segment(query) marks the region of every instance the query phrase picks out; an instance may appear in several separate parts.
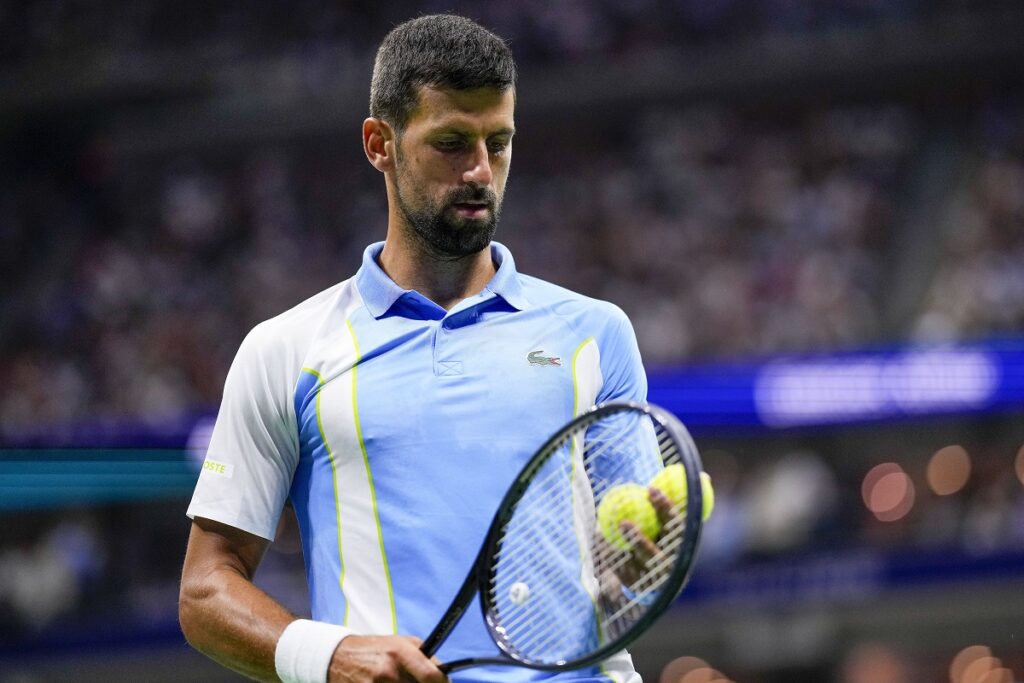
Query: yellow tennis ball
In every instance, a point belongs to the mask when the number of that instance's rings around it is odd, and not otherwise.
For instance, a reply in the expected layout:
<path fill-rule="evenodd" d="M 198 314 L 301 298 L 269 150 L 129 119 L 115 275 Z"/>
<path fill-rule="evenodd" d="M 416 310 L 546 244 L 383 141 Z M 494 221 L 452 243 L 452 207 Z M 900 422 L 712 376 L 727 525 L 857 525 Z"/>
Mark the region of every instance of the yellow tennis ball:
<path fill-rule="evenodd" d="M 651 480 L 650 486 L 658 489 L 665 494 L 676 508 L 685 510 L 687 503 L 687 482 L 683 465 L 676 463 L 666 467 Z M 701 472 L 700 477 L 702 485 L 703 503 L 702 519 L 707 520 L 713 511 L 714 503 L 714 492 L 709 475 L 705 472 Z"/>
<path fill-rule="evenodd" d="M 622 521 L 630 521 L 645 537 L 654 540 L 660 531 L 660 524 L 656 511 L 650 501 L 648 489 L 640 484 L 629 483 L 616 486 L 608 490 L 600 502 L 597 512 L 600 530 L 607 541 L 618 549 L 628 551 L 632 545 L 619 528 Z"/>

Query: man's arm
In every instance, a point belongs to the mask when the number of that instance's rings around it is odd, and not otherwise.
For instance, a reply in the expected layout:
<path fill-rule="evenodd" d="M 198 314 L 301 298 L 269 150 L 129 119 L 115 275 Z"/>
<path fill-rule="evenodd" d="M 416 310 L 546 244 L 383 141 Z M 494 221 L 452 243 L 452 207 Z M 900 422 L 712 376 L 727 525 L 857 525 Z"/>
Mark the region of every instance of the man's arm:
<path fill-rule="evenodd" d="M 183 570 L 179 602 L 179 619 L 185 637 L 192 646 L 225 666 L 259 680 L 277 680 L 274 663 L 274 652 L 277 641 L 284 629 L 295 617 L 251 582 L 252 578 L 269 544 L 265 539 L 214 521 L 196 518 L 192 524 Z"/>
<path fill-rule="evenodd" d="M 278 681 L 275 665 L 275 649 L 282 632 L 296 617 L 252 583 L 252 578 L 269 544 L 265 539 L 214 521 L 197 517 L 193 520 L 184 566 L 180 591 L 179 616 L 183 632 L 192 646 L 225 666 L 257 680 Z M 350 635 L 335 650 L 327 680 L 340 683 L 371 681 L 417 681 L 423 683 L 440 683 L 447 680 L 434 663 L 419 651 L 419 639 L 403 636 L 366 636 Z"/>

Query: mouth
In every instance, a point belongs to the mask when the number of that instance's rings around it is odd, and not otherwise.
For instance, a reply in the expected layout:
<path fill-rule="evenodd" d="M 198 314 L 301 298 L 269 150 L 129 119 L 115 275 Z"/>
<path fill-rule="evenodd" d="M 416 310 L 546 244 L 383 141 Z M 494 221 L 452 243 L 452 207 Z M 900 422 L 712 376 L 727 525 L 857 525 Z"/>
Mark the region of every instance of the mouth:
<path fill-rule="evenodd" d="M 469 218 L 480 218 L 486 215 L 490 208 L 489 204 L 485 202 L 460 202 L 452 205 L 456 212 L 460 217 Z"/>

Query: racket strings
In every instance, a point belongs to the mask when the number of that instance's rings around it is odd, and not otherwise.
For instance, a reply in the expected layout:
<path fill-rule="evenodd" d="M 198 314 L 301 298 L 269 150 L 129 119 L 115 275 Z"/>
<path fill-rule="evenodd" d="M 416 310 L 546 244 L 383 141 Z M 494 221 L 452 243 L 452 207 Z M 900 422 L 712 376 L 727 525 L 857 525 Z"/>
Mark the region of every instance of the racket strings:
<path fill-rule="evenodd" d="M 548 449 L 548 459 L 533 476 L 505 527 L 489 577 L 489 601 L 497 630 L 503 635 L 507 644 L 526 660 L 551 664 L 580 658 L 626 633 L 646 615 L 653 597 L 660 592 L 678 563 L 686 524 L 684 511 L 673 511 L 657 539 L 659 551 L 640 568 L 631 553 L 614 547 L 598 533 L 596 505 L 611 488 L 630 482 L 647 487 L 652 477 L 665 466 L 680 462 L 680 445 L 672 434 L 642 412 L 625 411 L 611 414 L 567 434 Z"/>
<path fill-rule="evenodd" d="M 554 468 L 542 478 L 536 479 L 532 482 L 517 512 L 517 518 L 508 526 L 533 531 L 550 524 L 553 516 L 550 507 L 534 504 L 528 498 L 547 501 L 570 498 L 572 491 L 563 484 L 569 475 L 564 468 Z M 506 575 L 517 575 L 536 565 L 524 542 L 516 543 L 512 540 L 513 534 L 507 531 L 499 550 L 496 565 L 501 565 L 504 557 L 510 557 L 504 563 L 502 573 Z M 506 629 L 513 629 L 521 623 L 529 620 L 534 616 L 527 610 L 520 610 L 518 617 L 505 622 Z M 562 582 L 561 590 L 554 596 L 562 599 L 579 587 Z M 554 452 L 571 442 L 579 434 L 573 433 L 558 443 L 558 447 L 550 449 Z M 562 577 L 557 570 L 550 569 L 536 577 L 542 580 L 552 576 Z M 611 441 L 625 439 L 626 433 L 624 429 L 615 439 L 607 441 L 599 454 L 613 445 Z M 491 577 L 489 582 L 492 589 L 496 588 L 499 580 L 497 571 Z M 573 532 L 573 542 L 577 541 Z"/>
<path fill-rule="evenodd" d="M 543 499 L 549 502 L 554 498 L 568 498 L 572 491 L 564 486 L 564 480 L 569 474 L 563 470 L 553 468 L 543 479 L 534 479 L 517 510 L 517 516 L 514 520 L 514 527 L 534 530 L 552 522 L 554 516 L 550 507 L 536 504 L 527 498 Z M 498 551 L 498 558 L 513 552 L 512 558 L 504 563 L 504 573 L 514 573 L 535 563 L 531 556 L 509 540 L 511 535 L 507 532 Z M 628 434 L 628 430 L 623 430 L 612 439 L 603 439 L 603 448 L 592 455 L 599 455 L 618 442 L 624 441 Z M 573 440 L 575 433 L 558 442 L 560 447 Z M 497 582 L 496 572 L 488 581 L 493 588 Z M 616 562 L 623 563 L 628 560 L 628 556 L 622 554 Z M 589 459 L 586 453 L 583 458 L 585 468 Z M 603 558 L 605 564 L 609 564 L 607 558 Z"/>
<path fill-rule="evenodd" d="M 566 581 L 564 569 L 551 566 L 540 572 L 533 570 L 535 546 L 545 527 L 550 527 L 553 520 L 562 520 L 562 535 L 571 541 L 577 559 L 592 549 L 579 547 L 578 530 L 565 524 L 566 516 L 555 514 L 555 510 L 574 504 L 571 476 L 578 476 L 575 466 L 552 459 L 547 462 L 554 465 L 548 472 L 535 476 L 518 507 L 516 515 L 508 526 L 495 565 L 502 569 L 490 577 L 491 589 L 500 593 L 500 576 L 531 576 L 531 592 L 545 591 L 548 600 L 562 607 L 563 612 L 552 619 L 546 618 L 545 605 L 533 600 L 534 609 L 505 609 L 509 616 L 502 619 L 501 627 L 524 653 L 554 650 L 554 645 L 568 640 L 574 642 L 579 639 L 578 629 L 571 625 L 581 623 L 565 610 L 576 608 L 584 622 L 592 620 L 598 585 L 594 580 L 593 593 L 587 592 L 581 580 Z M 588 462 L 610 451 L 630 437 L 631 430 L 627 424 L 583 447 L 582 465 L 585 472 Z M 583 428 L 566 436 L 548 450 L 553 454 L 571 444 L 575 448 L 569 452 L 574 458 L 576 443 L 587 430 Z M 594 518 L 592 510 L 583 516 Z M 501 606 L 501 599 L 494 602 Z"/>
<path fill-rule="evenodd" d="M 677 552 L 678 546 L 682 539 L 682 533 L 683 525 L 680 523 L 675 526 L 674 536 L 665 544 L 666 539 L 664 535 L 660 540 L 665 549 L 662 554 L 646 564 L 646 572 L 630 585 L 630 590 L 637 595 L 642 595 L 654 592 L 667 581 L 677 561 L 677 557 L 672 553 Z M 606 622 L 614 622 L 630 612 L 634 608 L 643 604 L 640 599 L 631 599 L 617 611 L 610 614 L 606 617 Z"/>

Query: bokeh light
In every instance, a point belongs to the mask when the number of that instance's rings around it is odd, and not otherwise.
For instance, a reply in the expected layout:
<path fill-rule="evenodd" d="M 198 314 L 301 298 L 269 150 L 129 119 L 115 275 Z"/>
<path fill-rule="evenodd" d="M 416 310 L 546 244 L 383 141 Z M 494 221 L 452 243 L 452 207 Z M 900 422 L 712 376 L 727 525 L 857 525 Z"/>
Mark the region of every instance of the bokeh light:
<path fill-rule="evenodd" d="M 701 667 L 690 672 L 680 679 L 679 683 L 725 683 L 726 680 L 721 673 L 710 667 Z"/>
<path fill-rule="evenodd" d="M 659 678 L 659 683 L 680 683 L 686 675 L 695 670 L 706 668 L 708 667 L 708 663 L 698 657 L 690 656 L 683 656 L 675 659 L 669 662 L 664 668 Z"/>
<path fill-rule="evenodd" d="M 962 649 L 952 660 L 949 671 L 950 683 L 961 683 L 962 678 L 966 667 L 978 659 L 992 657 L 990 647 L 982 645 L 972 645 Z"/>
<path fill-rule="evenodd" d="M 979 683 L 1014 683 L 1014 676 L 1012 670 L 1001 667 L 991 670 L 983 676 Z"/>
<path fill-rule="evenodd" d="M 862 486 L 862 495 L 865 505 L 880 521 L 887 522 L 896 521 L 906 516 L 912 508 L 915 498 L 915 490 L 912 480 L 897 463 L 890 462 L 877 465 L 865 475 Z"/>
<path fill-rule="evenodd" d="M 933 454 L 928 463 L 926 470 L 926 478 L 929 486 L 934 493 L 941 496 L 950 495 L 961 490 L 968 481 L 971 471 L 971 460 L 969 454 L 963 446 L 953 444 L 942 448 Z"/>
<path fill-rule="evenodd" d="M 665 666 L 659 678 L 659 683 L 732 683 L 731 679 L 715 669 L 702 659 L 692 656 L 685 656 L 674 659 Z"/>
<path fill-rule="evenodd" d="M 844 683 L 906 683 L 909 676 L 907 660 L 900 651 L 888 644 L 880 642 L 869 642 L 854 647 L 847 655 L 842 665 L 840 680 Z"/>
<path fill-rule="evenodd" d="M 960 679 L 957 683 L 984 683 L 988 675 L 995 670 L 1001 667 L 1002 663 L 998 658 L 990 656 L 984 656 L 976 659 L 968 664 L 964 669 Z"/>

